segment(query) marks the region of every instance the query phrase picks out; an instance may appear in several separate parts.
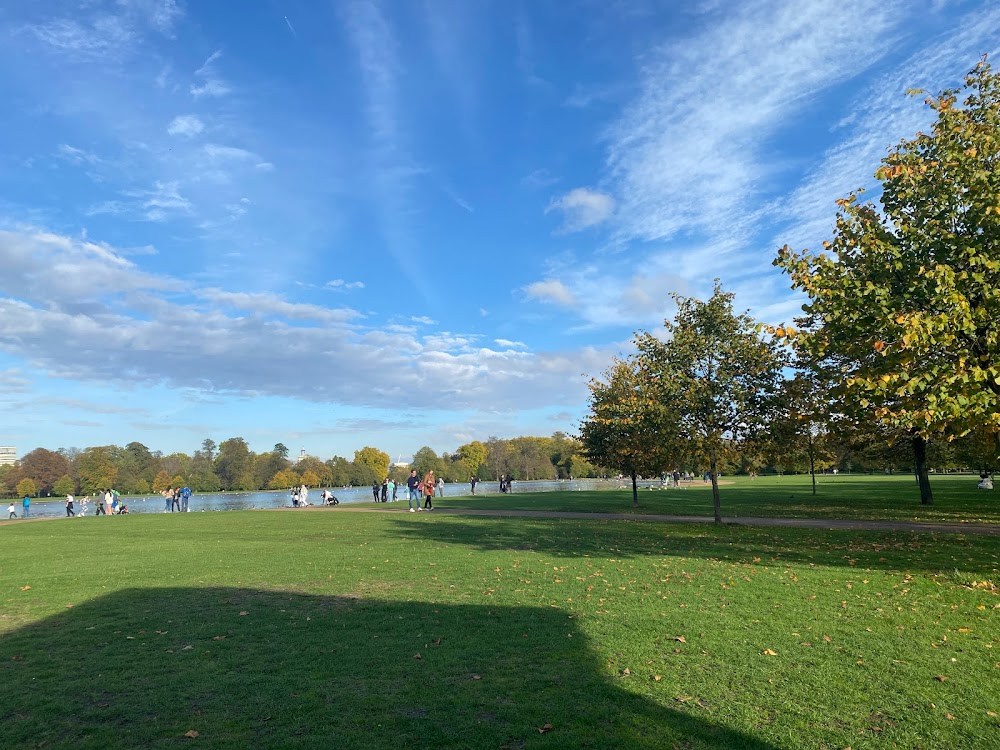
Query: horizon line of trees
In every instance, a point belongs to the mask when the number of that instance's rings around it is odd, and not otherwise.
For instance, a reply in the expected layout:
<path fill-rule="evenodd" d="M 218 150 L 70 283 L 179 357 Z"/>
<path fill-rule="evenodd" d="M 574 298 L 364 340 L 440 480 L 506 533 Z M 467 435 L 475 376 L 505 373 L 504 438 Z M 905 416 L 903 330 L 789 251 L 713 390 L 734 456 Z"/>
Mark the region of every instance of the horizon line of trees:
<path fill-rule="evenodd" d="M 492 436 L 486 441 L 472 441 L 439 456 L 430 446 L 421 447 L 407 466 L 394 466 L 388 453 L 368 445 L 355 452 L 352 460 L 338 455 L 324 461 L 311 455 L 292 462 L 287 446 L 278 442 L 270 452 L 254 453 L 242 437 L 234 437 L 217 444 L 209 438 L 192 454 L 155 452 L 136 440 L 123 447 L 112 445 L 85 448 L 33 449 L 13 465 L 0 466 L 0 492 L 7 496 L 89 494 L 112 488 L 126 494 L 158 493 L 170 487 L 188 486 L 196 492 L 284 489 L 304 484 L 308 487 L 365 486 L 388 478 L 403 482 L 412 467 L 421 475 L 432 469 L 447 482 L 468 482 L 474 476 L 479 480 L 497 480 L 502 475 L 521 480 L 600 476 L 604 470 L 586 461 L 579 440 L 558 431 L 550 437 L 521 437 L 502 439 Z"/>

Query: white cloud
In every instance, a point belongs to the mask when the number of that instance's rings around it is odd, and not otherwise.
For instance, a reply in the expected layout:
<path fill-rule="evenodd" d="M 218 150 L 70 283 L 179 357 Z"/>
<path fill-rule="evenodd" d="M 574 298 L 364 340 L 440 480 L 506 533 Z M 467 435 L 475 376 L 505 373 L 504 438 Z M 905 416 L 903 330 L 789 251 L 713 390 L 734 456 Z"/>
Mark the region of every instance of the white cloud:
<path fill-rule="evenodd" d="M 426 316 L 414 316 L 409 319 L 416 323 L 424 325 L 435 325 L 436 321 Z"/>
<path fill-rule="evenodd" d="M 91 216 L 104 214 L 119 215 L 134 219 L 157 222 L 161 222 L 173 217 L 191 215 L 195 210 L 190 200 L 181 194 L 179 181 L 155 181 L 151 189 L 143 190 L 127 190 L 122 193 L 124 200 L 110 200 L 93 205 L 86 212 Z"/>
<path fill-rule="evenodd" d="M 529 298 L 536 299 L 540 301 L 553 303 L 567 307 L 575 307 L 579 301 L 562 281 L 555 279 L 549 279 L 529 284 L 523 289 Z"/>
<path fill-rule="evenodd" d="M 192 84 L 190 88 L 191 95 L 196 99 L 204 97 L 221 97 L 231 92 L 231 87 L 225 82 L 219 79 L 210 79 L 199 85 Z"/>
<path fill-rule="evenodd" d="M 373 328 L 360 325 L 357 311 L 289 302 L 272 293 L 235 293 L 216 288 L 192 288 L 191 281 L 145 273 L 109 247 L 39 232 L 3 232 L 0 241 L 0 350 L 29 361 L 41 373 L 74 381 L 191 388 L 200 393 L 232 393 L 281 396 L 316 402 L 362 407 L 466 410 L 529 409 L 581 403 L 587 392 L 582 374 L 605 367 L 611 352 L 589 348 L 573 352 L 521 352 L 476 346 L 476 335 L 442 332 L 422 337 L 404 327 Z"/>
<path fill-rule="evenodd" d="M 348 282 L 342 279 L 333 279 L 324 284 L 325 288 L 338 291 L 345 290 L 362 289 L 365 285 L 363 282 L 359 281 Z"/>
<path fill-rule="evenodd" d="M 186 137 L 190 138 L 198 135 L 205 130 L 205 126 L 202 120 L 196 115 L 181 115 L 174 118 L 169 125 L 167 129 L 168 134 L 176 136 Z"/>
<path fill-rule="evenodd" d="M 615 201 L 610 195 L 586 188 L 576 188 L 562 196 L 552 200 L 545 213 L 558 210 L 563 214 L 564 220 L 563 227 L 564 231 L 572 232 L 599 225 L 611 218 L 615 208 Z"/>
<path fill-rule="evenodd" d="M 501 347 L 506 348 L 514 348 L 523 349 L 528 347 L 523 342 L 517 341 L 507 340 L 509 339 L 497 338 L 499 339 L 494 339 L 494 343 Z"/>

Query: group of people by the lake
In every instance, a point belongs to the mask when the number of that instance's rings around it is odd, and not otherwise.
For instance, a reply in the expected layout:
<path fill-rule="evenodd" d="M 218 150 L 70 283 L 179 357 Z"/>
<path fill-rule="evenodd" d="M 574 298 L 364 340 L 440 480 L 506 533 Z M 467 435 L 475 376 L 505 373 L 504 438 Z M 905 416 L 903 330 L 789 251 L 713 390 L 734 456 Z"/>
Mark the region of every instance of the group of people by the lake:
<path fill-rule="evenodd" d="M 189 505 L 190 499 L 193 493 L 189 487 L 167 487 L 161 494 L 164 498 L 165 502 L 164 513 L 171 512 L 189 512 L 190 509 Z"/>
<path fill-rule="evenodd" d="M 411 469 L 407 482 L 408 504 L 409 513 L 425 510 L 429 511 L 433 510 L 433 501 L 436 491 L 443 497 L 444 492 L 444 480 L 436 478 L 433 470 L 429 470 L 421 480 L 418 476 L 416 469 Z M 424 499 L 423 508 L 420 501 L 421 495 Z"/>

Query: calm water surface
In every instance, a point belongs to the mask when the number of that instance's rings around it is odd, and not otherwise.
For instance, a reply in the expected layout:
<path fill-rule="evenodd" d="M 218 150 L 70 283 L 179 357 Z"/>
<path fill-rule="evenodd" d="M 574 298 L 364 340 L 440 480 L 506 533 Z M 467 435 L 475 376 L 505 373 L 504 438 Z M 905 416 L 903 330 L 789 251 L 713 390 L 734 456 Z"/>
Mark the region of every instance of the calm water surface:
<path fill-rule="evenodd" d="M 291 496 L 287 490 L 238 493 L 195 493 L 190 500 L 190 512 L 241 510 L 268 508 L 291 507 Z M 618 482 L 614 480 L 581 479 L 577 480 L 546 480 L 513 482 L 513 493 L 601 489 L 631 486 L 629 481 Z M 132 513 L 163 513 L 165 506 L 164 500 L 159 494 L 123 498 Z M 33 499 L 31 503 L 31 516 L 36 517 L 65 517 L 65 498 Z M 369 502 L 373 499 L 371 487 L 332 488 L 327 488 L 343 503 Z M 445 484 L 444 497 L 470 496 L 470 484 Z M 476 495 L 499 495 L 499 482 L 479 482 L 476 488 Z M 321 504 L 322 488 L 310 489 L 308 499 L 311 504 Z M 406 503 L 405 485 L 397 491 L 397 502 Z M 91 502 L 86 512 L 89 517 L 96 513 L 96 505 Z M 19 518 L 22 513 L 21 502 L 19 498 L 14 505 Z M 659 485 L 657 480 L 640 482 L 640 486 Z M 76 497 L 75 511 L 80 514 L 80 498 Z"/>

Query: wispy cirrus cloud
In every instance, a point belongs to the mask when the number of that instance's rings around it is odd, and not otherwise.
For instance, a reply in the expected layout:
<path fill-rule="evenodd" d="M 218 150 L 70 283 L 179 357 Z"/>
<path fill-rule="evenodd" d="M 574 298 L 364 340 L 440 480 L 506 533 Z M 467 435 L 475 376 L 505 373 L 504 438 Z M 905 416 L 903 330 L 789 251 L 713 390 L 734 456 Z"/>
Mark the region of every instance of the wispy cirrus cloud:
<path fill-rule="evenodd" d="M 222 97 L 230 93 L 232 89 L 228 82 L 218 73 L 217 61 L 223 56 L 222 50 L 215 50 L 194 73 L 199 82 L 191 84 L 189 88 L 191 95 L 197 100 L 205 97 L 212 98 Z"/>

